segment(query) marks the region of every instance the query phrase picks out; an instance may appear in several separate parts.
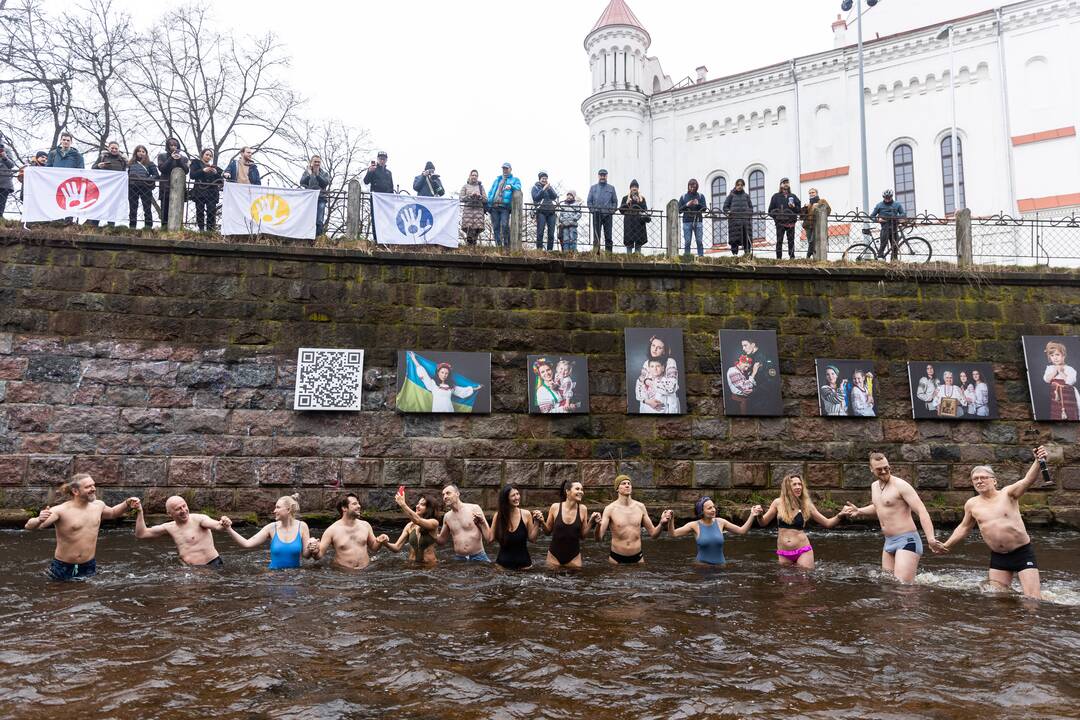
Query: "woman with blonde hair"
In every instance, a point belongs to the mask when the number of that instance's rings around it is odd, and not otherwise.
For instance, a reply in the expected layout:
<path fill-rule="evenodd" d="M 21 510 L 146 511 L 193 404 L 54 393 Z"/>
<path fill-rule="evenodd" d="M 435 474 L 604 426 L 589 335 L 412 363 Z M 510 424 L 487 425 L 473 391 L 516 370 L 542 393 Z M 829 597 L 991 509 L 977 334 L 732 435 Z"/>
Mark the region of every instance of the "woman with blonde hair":
<path fill-rule="evenodd" d="M 297 519 L 299 508 L 299 494 L 294 494 L 278 498 L 273 511 L 275 521 L 266 525 L 250 539 L 245 538 L 234 529 L 229 518 L 222 518 L 222 524 L 236 543 L 242 547 L 250 549 L 270 541 L 270 561 L 267 569 L 297 568 L 301 566 L 301 557 L 311 557 L 311 537 L 307 524 Z"/>
<path fill-rule="evenodd" d="M 783 478 L 780 496 L 771 503 L 767 511 L 758 518 L 761 526 L 768 526 L 775 517 L 778 526 L 777 555 L 780 566 L 795 566 L 805 569 L 814 569 L 814 553 L 805 530 L 808 520 L 812 519 L 820 525 L 827 528 L 835 527 L 842 519 L 839 513 L 831 518 L 826 518 L 818 511 L 811 498 L 809 490 L 800 473 L 789 473 Z"/>

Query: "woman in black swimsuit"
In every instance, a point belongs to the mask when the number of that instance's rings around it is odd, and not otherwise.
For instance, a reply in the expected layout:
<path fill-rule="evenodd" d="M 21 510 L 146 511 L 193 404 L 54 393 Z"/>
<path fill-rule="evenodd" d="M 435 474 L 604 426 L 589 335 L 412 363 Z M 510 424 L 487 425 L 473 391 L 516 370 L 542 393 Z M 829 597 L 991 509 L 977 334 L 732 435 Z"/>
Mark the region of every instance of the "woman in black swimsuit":
<path fill-rule="evenodd" d="M 581 503 L 584 493 L 582 483 L 567 480 L 562 483 L 560 490 L 561 503 L 552 504 L 543 527 L 545 532 L 552 536 L 546 560 L 548 567 L 556 568 L 563 567 L 580 568 L 582 564 L 580 548 L 581 540 L 589 534 L 594 524 L 600 520 L 600 513 L 594 512 L 590 517 L 586 507 Z"/>
<path fill-rule="evenodd" d="M 395 496 L 395 501 L 410 520 L 395 543 L 388 543 L 387 547 L 394 551 L 400 551 L 407 541 L 409 548 L 409 560 L 427 565 L 437 564 L 436 549 L 436 538 L 439 526 L 438 516 L 442 508 L 441 501 L 429 492 L 421 495 L 414 509 L 407 505 L 403 486 Z"/>
<path fill-rule="evenodd" d="M 501 490 L 498 497 L 498 508 L 485 535 L 485 542 L 498 541 L 499 551 L 495 562 L 500 567 L 512 570 L 523 570 L 529 568 L 532 563 L 527 544 L 536 541 L 543 515 L 538 511 L 532 514 L 520 508 L 521 492 L 510 483 Z"/>

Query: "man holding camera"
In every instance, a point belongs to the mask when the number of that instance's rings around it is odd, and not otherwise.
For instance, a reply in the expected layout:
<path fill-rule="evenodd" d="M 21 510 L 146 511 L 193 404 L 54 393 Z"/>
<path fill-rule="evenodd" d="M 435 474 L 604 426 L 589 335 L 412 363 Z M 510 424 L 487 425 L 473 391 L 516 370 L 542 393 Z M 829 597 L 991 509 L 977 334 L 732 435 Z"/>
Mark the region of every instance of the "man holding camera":
<path fill-rule="evenodd" d="M 549 184 L 549 178 L 546 172 L 541 171 L 538 176 L 538 180 L 534 185 L 531 192 L 532 199 L 535 206 L 536 220 L 536 246 L 538 251 L 543 249 L 542 238 L 546 229 L 547 239 L 547 250 L 552 251 L 554 247 L 555 215 L 558 195 L 554 188 Z"/>
<path fill-rule="evenodd" d="M 427 161 L 423 173 L 414 178 L 413 189 L 417 192 L 418 196 L 425 197 L 442 197 L 445 193 L 440 176 L 436 174 L 434 165 L 431 161 Z"/>
<path fill-rule="evenodd" d="M 299 184 L 302 188 L 319 191 L 317 203 L 316 237 L 323 235 L 325 226 L 325 217 L 328 199 L 327 192 L 330 182 L 330 176 L 322 167 L 322 160 L 320 156 L 314 154 L 309 161 L 309 165 L 302 175 Z"/>
<path fill-rule="evenodd" d="M 363 179 L 363 183 L 370 186 L 370 193 L 395 193 L 395 187 L 391 171 L 386 167 L 388 156 L 385 151 L 378 151 L 377 160 L 372 161 Z M 377 240 L 377 232 L 374 220 L 372 220 L 372 237 Z M 374 204 L 372 199 L 372 218 L 374 218 Z"/>

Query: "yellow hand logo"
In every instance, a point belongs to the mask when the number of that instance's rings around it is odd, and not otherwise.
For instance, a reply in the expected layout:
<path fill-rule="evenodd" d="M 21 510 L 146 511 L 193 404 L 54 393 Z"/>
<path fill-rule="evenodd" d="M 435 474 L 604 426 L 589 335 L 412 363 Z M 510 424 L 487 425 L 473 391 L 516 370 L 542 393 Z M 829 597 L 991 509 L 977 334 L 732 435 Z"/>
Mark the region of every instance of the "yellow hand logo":
<path fill-rule="evenodd" d="M 253 202 L 250 208 L 251 217 L 257 223 L 274 226 L 282 224 L 289 218 L 290 210 L 288 203 L 281 197 L 273 194 L 269 194 L 259 198 Z"/>

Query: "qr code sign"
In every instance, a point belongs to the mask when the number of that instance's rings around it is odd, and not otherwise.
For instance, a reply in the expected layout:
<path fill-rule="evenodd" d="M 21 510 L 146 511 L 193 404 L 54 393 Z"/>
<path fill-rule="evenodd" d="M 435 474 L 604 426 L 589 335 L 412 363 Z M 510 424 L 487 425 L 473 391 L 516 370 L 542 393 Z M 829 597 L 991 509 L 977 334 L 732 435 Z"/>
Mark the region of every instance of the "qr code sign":
<path fill-rule="evenodd" d="M 327 349 L 301 348 L 298 352 L 294 402 L 294 410 L 361 411 L 361 401 L 364 351 L 356 349 Z"/>

